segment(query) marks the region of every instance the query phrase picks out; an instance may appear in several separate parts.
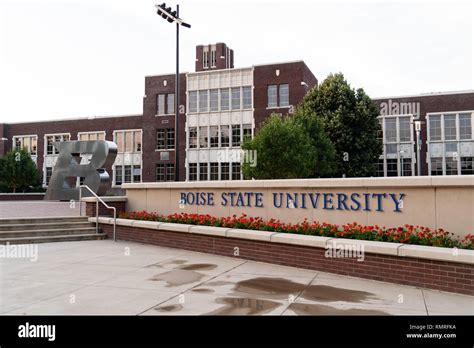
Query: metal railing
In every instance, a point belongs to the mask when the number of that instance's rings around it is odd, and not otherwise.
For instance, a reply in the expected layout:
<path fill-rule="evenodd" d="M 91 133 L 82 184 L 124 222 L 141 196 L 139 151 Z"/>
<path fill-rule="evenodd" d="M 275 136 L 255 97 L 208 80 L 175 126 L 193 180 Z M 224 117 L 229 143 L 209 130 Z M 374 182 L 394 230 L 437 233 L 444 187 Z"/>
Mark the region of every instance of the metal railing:
<path fill-rule="evenodd" d="M 113 239 L 115 243 L 116 239 L 116 208 L 108 205 L 93 191 L 86 185 L 82 185 L 80 186 L 79 187 L 79 203 L 80 207 L 79 211 L 81 217 L 82 215 L 82 188 L 86 188 L 89 192 L 91 192 L 96 199 L 96 232 L 98 235 L 99 231 L 99 224 L 98 220 L 99 216 L 98 211 L 99 213 L 99 202 L 100 202 L 108 209 L 112 209 L 114 213 L 113 235 Z"/>

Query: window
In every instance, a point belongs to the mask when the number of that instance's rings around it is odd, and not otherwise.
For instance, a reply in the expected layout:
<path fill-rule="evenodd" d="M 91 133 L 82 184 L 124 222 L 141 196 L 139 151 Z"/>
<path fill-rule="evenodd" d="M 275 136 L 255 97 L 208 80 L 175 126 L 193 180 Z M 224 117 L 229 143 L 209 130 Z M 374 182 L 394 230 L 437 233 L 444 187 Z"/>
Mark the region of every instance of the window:
<path fill-rule="evenodd" d="M 268 96 L 268 107 L 276 107 L 278 106 L 277 89 L 277 85 L 269 85 L 268 88 L 267 92 Z"/>
<path fill-rule="evenodd" d="M 386 142 L 396 142 L 397 140 L 397 134 L 396 123 L 397 119 L 395 118 L 386 118 L 385 121 L 385 126 Z"/>
<path fill-rule="evenodd" d="M 397 154 L 398 149 L 397 144 L 388 144 L 384 145 L 386 146 L 386 154 Z"/>
<path fill-rule="evenodd" d="M 232 125 L 232 147 L 236 146 L 240 146 L 241 139 L 240 132 L 240 125 Z"/>
<path fill-rule="evenodd" d="M 167 97 L 167 114 L 174 114 L 174 105 L 175 101 L 174 100 L 174 94 L 168 94 Z"/>
<path fill-rule="evenodd" d="M 432 141 L 441 140 L 441 116 L 439 115 L 431 115 L 433 116 L 429 116 L 429 140 Z"/>
<path fill-rule="evenodd" d="M 157 143 L 156 148 L 157 150 L 161 150 L 166 149 L 166 134 L 165 129 L 159 129 L 156 131 L 157 137 Z"/>
<path fill-rule="evenodd" d="M 251 139 L 252 135 L 252 125 L 250 124 L 243 124 L 243 140 L 247 139 Z"/>
<path fill-rule="evenodd" d="M 52 169 L 54 168 L 50 167 L 46 167 L 46 171 L 45 184 L 48 185 L 49 185 L 50 180 L 52 175 Z"/>
<path fill-rule="evenodd" d="M 447 157 L 445 158 L 446 166 L 446 175 L 456 175 L 458 174 L 457 165 L 457 158 Z"/>
<path fill-rule="evenodd" d="M 445 143 L 445 153 L 448 154 L 448 153 L 450 154 L 457 153 L 457 143 L 455 142 L 448 142 L 450 143 Z"/>
<path fill-rule="evenodd" d="M 156 165 L 156 181 L 160 182 L 169 181 L 174 181 L 174 164 L 170 163 L 171 164 L 161 164 L 161 163 Z"/>
<path fill-rule="evenodd" d="M 199 174 L 199 180 L 202 181 L 207 181 L 208 179 L 208 164 L 206 163 L 200 163 L 199 166 L 200 173 Z"/>
<path fill-rule="evenodd" d="M 252 87 L 248 86 L 244 87 L 243 87 L 242 91 L 243 97 L 243 103 L 242 108 L 244 109 L 248 109 L 252 108 Z"/>
<path fill-rule="evenodd" d="M 213 89 L 211 90 L 210 91 L 210 111 L 218 111 L 219 106 L 218 103 L 218 98 L 219 90 L 217 89 Z"/>
<path fill-rule="evenodd" d="M 238 88 L 233 88 L 231 89 L 232 93 L 232 110 L 236 110 L 241 108 L 240 88 L 241 87 L 236 87 Z"/>
<path fill-rule="evenodd" d="M 443 175 L 442 162 L 442 158 L 431 158 L 431 175 Z"/>
<path fill-rule="evenodd" d="M 189 111 L 190 113 L 194 113 L 197 112 L 197 91 L 192 91 L 190 92 L 189 93 Z"/>
<path fill-rule="evenodd" d="M 233 162 L 232 165 L 232 180 L 239 180 L 241 179 L 240 168 L 240 162 Z"/>
<path fill-rule="evenodd" d="M 83 141 L 106 140 L 105 139 L 105 132 L 79 132 L 78 135 L 78 140 Z"/>
<path fill-rule="evenodd" d="M 121 185 L 123 181 L 123 175 L 122 166 L 115 166 L 115 171 L 114 169 L 115 175 L 115 184 L 117 185 Z"/>
<path fill-rule="evenodd" d="M 211 51 L 211 67 L 214 68 L 216 67 L 216 51 L 217 50 L 213 49 Z"/>
<path fill-rule="evenodd" d="M 208 130 L 207 126 L 202 126 L 200 127 L 199 128 L 199 147 L 202 148 L 206 148 L 209 146 L 208 143 Z"/>
<path fill-rule="evenodd" d="M 474 157 L 461 157 L 461 175 L 470 175 L 474 174 L 474 168 L 473 163 L 474 165 Z"/>
<path fill-rule="evenodd" d="M 210 146 L 211 148 L 220 146 L 219 145 L 219 131 L 218 126 L 210 126 Z"/>
<path fill-rule="evenodd" d="M 390 177 L 398 176 L 398 164 L 397 159 L 387 159 L 387 176 Z"/>
<path fill-rule="evenodd" d="M 175 181 L 175 173 L 174 164 L 171 163 L 166 165 L 166 181 Z"/>
<path fill-rule="evenodd" d="M 399 118 L 399 138 L 401 142 L 408 141 L 412 140 L 411 139 L 411 132 L 410 117 L 403 117 Z"/>
<path fill-rule="evenodd" d="M 114 139 L 117 145 L 117 151 L 120 153 L 140 153 L 142 150 L 141 142 L 142 134 L 142 130 L 126 130 L 122 131 L 114 131 Z"/>
<path fill-rule="evenodd" d="M 211 163 L 210 164 L 210 180 L 219 180 L 219 163 L 215 162 Z"/>
<path fill-rule="evenodd" d="M 227 125 L 222 125 L 220 128 L 221 143 L 221 147 L 228 147 L 229 145 L 229 126 Z"/>
<path fill-rule="evenodd" d="M 132 170 L 131 172 L 132 166 L 130 165 L 125 165 L 124 168 L 124 183 L 128 183 L 132 182 Z"/>
<path fill-rule="evenodd" d="M 444 118 L 444 132 L 445 140 L 456 140 L 456 115 L 445 115 Z"/>
<path fill-rule="evenodd" d="M 221 163 L 221 180 L 229 180 L 229 163 Z"/>
<path fill-rule="evenodd" d="M 220 103 L 220 110 L 222 111 L 229 110 L 230 103 L 229 102 L 229 89 L 220 89 L 221 98 Z"/>
<path fill-rule="evenodd" d="M 472 137 L 471 118 L 471 114 L 460 114 L 459 117 L 460 137 L 461 140 L 471 139 Z"/>
<path fill-rule="evenodd" d="M 382 124 L 383 126 L 383 120 L 382 118 L 378 118 L 379 128 L 378 126 L 377 134 L 377 138 L 382 144 L 383 138 L 383 129 Z"/>
<path fill-rule="evenodd" d="M 202 90 L 200 91 L 199 92 L 199 112 L 207 112 L 209 111 L 208 102 L 208 90 Z"/>
<path fill-rule="evenodd" d="M 133 182 L 141 182 L 141 166 L 134 165 L 133 168 Z"/>
<path fill-rule="evenodd" d="M 14 149 L 17 150 L 24 149 L 28 152 L 29 152 L 31 156 L 33 156 L 37 155 L 37 136 L 14 136 L 13 139 Z"/>
<path fill-rule="evenodd" d="M 164 182 L 165 180 L 165 164 L 157 164 L 156 167 L 156 181 L 159 182 Z"/>
<path fill-rule="evenodd" d="M 157 142 L 156 149 L 159 150 L 165 150 L 174 149 L 174 143 L 175 139 L 174 136 L 174 128 L 169 128 L 171 129 L 157 129 Z"/>
<path fill-rule="evenodd" d="M 167 129 L 167 133 L 166 131 L 167 137 L 167 149 L 174 149 L 175 145 L 175 135 L 174 128 Z"/>
<path fill-rule="evenodd" d="M 283 84 L 279 85 L 279 105 L 280 107 L 284 107 L 289 106 L 289 85 L 287 84 Z"/>
<path fill-rule="evenodd" d="M 165 94 L 159 94 L 157 97 L 157 115 L 164 115 L 165 113 Z"/>
<path fill-rule="evenodd" d="M 412 169 L 411 162 L 411 158 L 403 158 L 403 157 L 400 159 L 401 163 L 401 176 L 412 176 L 412 174 L 411 167 Z"/>
<path fill-rule="evenodd" d="M 209 68 L 209 53 L 208 49 L 204 49 L 203 52 L 203 68 L 205 69 Z"/>
<path fill-rule="evenodd" d="M 192 181 L 197 181 L 197 163 L 190 163 L 189 166 L 189 180 Z"/>
<path fill-rule="evenodd" d="M 189 148 L 197 148 L 197 127 L 190 127 L 189 130 Z"/>
<path fill-rule="evenodd" d="M 54 147 L 53 143 L 56 142 L 70 141 L 70 136 L 67 134 L 60 134 L 58 135 L 46 135 L 46 154 L 49 155 L 56 155 L 58 154 L 58 150 Z"/>
<path fill-rule="evenodd" d="M 376 174 L 377 177 L 384 177 L 384 161 L 383 159 L 379 159 L 377 163 L 377 167 Z"/>

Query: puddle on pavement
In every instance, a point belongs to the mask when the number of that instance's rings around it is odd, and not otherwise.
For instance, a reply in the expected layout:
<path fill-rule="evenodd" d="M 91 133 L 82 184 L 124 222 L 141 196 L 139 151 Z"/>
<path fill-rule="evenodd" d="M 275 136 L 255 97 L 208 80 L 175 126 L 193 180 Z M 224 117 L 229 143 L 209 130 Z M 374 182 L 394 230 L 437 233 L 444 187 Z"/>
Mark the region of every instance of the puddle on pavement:
<path fill-rule="evenodd" d="M 324 285 L 309 285 L 298 283 L 282 278 L 275 278 L 259 277 L 251 279 L 240 281 L 235 284 L 234 291 L 238 293 L 242 293 L 258 295 L 271 295 L 275 297 L 286 298 L 289 294 L 297 295 L 303 291 L 300 296 L 310 301 L 327 302 L 337 301 L 354 302 L 361 302 L 368 299 L 376 298 L 375 295 L 369 292 L 347 289 Z"/>
<path fill-rule="evenodd" d="M 267 313 L 283 305 L 282 304 L 274 301 L 258 299 L 225 297 L 220 297 L 215 300 L 216 303 L 223 304 L 224 306 L 214 311 L 206 314 L 211 315 L 259 315 Z"/>
<path fill-rule="evenodd" d="M 162 306 L 154 308 L 156 311 L 165 312 L 174 312 L 179 311 L 184 307 L 180 304 L 175 304 L 177 305 L 170 305 Z"/>
<path fill-rule="evenodd" d="M 180 268 L 178 269 L 195 271 L 212 270 L 218 267 L 214 264 L 207 264 L 204 263 L 200 264 L 192 264 L 184 266 L 178 267 Z"/>
<path fill-rule="evenodd" d="M 167 283 L 167 287 L 173 287 L 196 282 L 200 281 L 205 275 L 194 271 L 182 270 L 173 270 L 165 273 L 157 274 L 148 280 L 155 281 L 163 281 Z"/>
<path fill-rule="evenodd" d="M 365 309 L 349 308 L 345 309 L 341 308 L 335 308 L 330 306 L 317 304 L 293 303 L 287 308 L 293 311 L 299 315 L 388 315 L 388 313 L 382 311 Z"/>
<path fill-rule="evenodd" d="M 192 289 L 191 291 L 199 293 L 213 293 L 214 291 L 213 289 L 203 288 L 199 288 L 195 289 Z"/>
<path fill-rule="evenodd" d="M 205 275 L 196 271 L 201 270 L 210 270 L 214 269 L 218 266 L 214 264 L 192 264 L 160 274 L 157 274 L 148 280 L 155 281 L 163 281 L 167 282 L 167 287 L 171 287 L 183 285 L 192 283 L 200 281 Z M 176 261 L 184 261 L 182 260 L 173 260 Z"/>
<path fill-rule="evenodd" d="M 324 285 L 312 285 L 307 288 L 304 291 L 300 296 L 304 298 L 311 301 L 316 301 L 329 302 L 334 301 L 357 302 L 361 302 L 370 298 L 374 298 L 374 294 L 364 291 L 353 290 L 347 289 Z"/>
<path fill-rule="evenodd" d="M 276 278 L 259 277 L 240 281 L 235 284 L 234 291 L 241 293 L 253 294 L 258 295 L 273 295 L 279 297 L 286 298 L 290 294 L 296 295 L 305 289 L 306 285 L 298 283 L 285 279 L 281 278 Z"/>
<path fill-rule="evenodd" d="M 172 260 L 164 262 L 160 262 L 146 266 L 152 268 L 154 267 L 159 268 L 160 268 L 164 266 L 165 265 L 181 265 L 187 262 L 186 260 Z"/>

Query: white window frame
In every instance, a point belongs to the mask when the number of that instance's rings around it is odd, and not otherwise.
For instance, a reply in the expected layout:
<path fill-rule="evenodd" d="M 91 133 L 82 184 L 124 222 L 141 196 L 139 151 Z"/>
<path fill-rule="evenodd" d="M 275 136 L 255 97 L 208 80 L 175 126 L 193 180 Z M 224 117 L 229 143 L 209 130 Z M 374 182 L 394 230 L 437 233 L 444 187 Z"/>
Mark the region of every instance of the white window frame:
<path fill-rule="evenodd" d="M 440 144 L 442 151 L 442 175 L 446 176 L 447 169 L 446 162 L 446 158 L 456 157 L 457 165 L 457 175 L 461 175 L 461 157 L 472 157 L 470 156 L 463 156 L 460 152 L 460 143 L 471 143 L 474 147 L 474 110 L 463 110 L 461 111 L 447 111 L 431 112 L 426 114 L 427 136 L 427 141 L 426 139 L 427 146 L 426 161 L 428 165 L 428 175 L 431 176 L 432 169 L 431 162 L 431 158 L 441 158 L 439 157 L 432 157 L 430 150 L 431 144 Z M 471 113 L 471 139 L 460 139 L 460 131 L 459 114 L 468 114 Z M 454 140 L 446 140 L 445 135 L 445 115 L 452 115 L 455 114 L 456 136 Z M 430 117 L 440 115 L 441 133 L 441 140 L 431 140 L 430 129 Z M 446 150 L 446 145 L 455 143 L 457 148 L 457 156 L 448 156 Z M 451 151 L 450 154 L 454 154 Z"/>

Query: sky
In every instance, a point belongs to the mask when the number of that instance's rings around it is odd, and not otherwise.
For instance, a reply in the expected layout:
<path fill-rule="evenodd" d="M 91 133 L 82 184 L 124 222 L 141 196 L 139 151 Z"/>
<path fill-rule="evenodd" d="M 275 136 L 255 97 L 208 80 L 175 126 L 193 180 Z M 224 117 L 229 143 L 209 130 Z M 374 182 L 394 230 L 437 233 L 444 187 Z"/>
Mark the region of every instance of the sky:
<path fill-rule="evenodd" d="M 353 88 L 363 88 L 372 98 L 435 92 L 474 89 L 474 1 L 340 1 L 274 1 L 180 0 L 180 16 L 192 25 L 191 29 L 182 28 L 180 32 L 180 72 L 194 72 L 195 45 L 224 42 L 234 50 L 235 68 L 277 62 L 304 60 L 320 82 L 330 73 L 342 72 Z M 157 15 L 154 5 L 163 1 L 137 0 L 46 0 L 40 1 L 0 0 L 0 123 L 111 115 L 141 114 L 144 89 L 144 76 L 175 72 L 175 27 Z M 176 7 L 175 1 L 166 4 Z"/>

